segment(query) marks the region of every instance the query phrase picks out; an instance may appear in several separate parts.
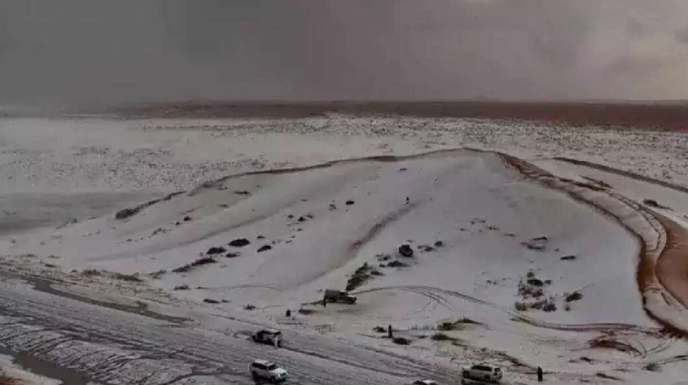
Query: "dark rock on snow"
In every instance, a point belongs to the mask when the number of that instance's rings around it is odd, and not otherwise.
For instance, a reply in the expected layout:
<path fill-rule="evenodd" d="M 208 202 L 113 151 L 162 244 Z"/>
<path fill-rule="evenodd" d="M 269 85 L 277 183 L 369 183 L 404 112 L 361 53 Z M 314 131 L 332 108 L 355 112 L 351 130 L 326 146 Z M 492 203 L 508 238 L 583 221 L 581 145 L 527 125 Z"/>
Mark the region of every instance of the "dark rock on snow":
<path fill-rule="evenodd" d="M 407 257 L 413 257 L 414 252 L 410 245 L 406 244 L 404 244 L 399 247 L 399 252 L 402 256 Z"/>

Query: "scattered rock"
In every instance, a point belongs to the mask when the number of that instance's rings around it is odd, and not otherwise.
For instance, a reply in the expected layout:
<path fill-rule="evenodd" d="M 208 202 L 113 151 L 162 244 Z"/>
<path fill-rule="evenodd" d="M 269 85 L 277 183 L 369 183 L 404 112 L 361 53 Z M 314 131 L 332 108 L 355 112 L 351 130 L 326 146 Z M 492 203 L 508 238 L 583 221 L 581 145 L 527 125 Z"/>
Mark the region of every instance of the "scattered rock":
<path fill-rule="evenodd" d="M 562 256 L 560 259 L 560 260 L 567 261 L 575 260 L 577 257 L 574 255 L 569 255 L 565 256 Z"/>
<path fill-rule="evenodd" d="M 334 203 L 331 203 L 329 206 L 329 210 L 331 211 L 336 210 L 337 207 L 336 206 Z"/>
<path fill-rule="evenodd" d="M 398 345 L 410 345 L 412 341 L 403 337 L 396 337 L 392 339 L 393 342 Z"/>
<path fill-rule="evenodd" d="M 246 304 L 248 305 L 245 305 L 244 309 L 247 310 L 252 311 L 250 310 L 255 310 L 256 308 L 255 306 L 251 304 Z"/>
<path fill-rule="evenodd" d="M 236 252 L 230 252 L 225 255 L 226 258 L 235 258 L 240 256 L 240 253 Z"/>
<path fill-rule="evenodd" d="M 203 299 L 203 302 L 211 304 L 219 304 L 220 302 L 214 299 L 213 299 L 205 298 L 207 299 Z"/>
<path fill-rule="evenodd" d="M 345 203 L 347 206 L 354 205 L 355 202 L 352 200 L 347 200 Z"/>
<path fill-rule="evenodd" d="M 527 311 L 527 307 L 525 303 L 521 302 L 515 302 L 514 307 L 517 311 Z"/>
<path fill-rule="evenodd" d="M 248 239 L 244 238 L 239 238 L 234 240 L 229 243 L 229 246 L 236 247 L 243 247 L 250 244 L 250 242 Z"/>
<path fill-rule="evenodd" d="M 258 235 L 256 238 L 259 240 L 266 238 L 262 235 Z"/>
<path fill-rule="evenodd" d="M 250 195 L 250 192 L 245 190 L 241 190 L 239 191 L 235 191 L 233 192 L 237 195 L 241 195 L 246 196 Z"/>
<path fill-rule="evenodd" d="M 307 218 L 305 216 L 301 216 L 298 218 L 298 222 L 303 222 L 307 221 Z"/>
<path fill-rule="evenodd" d="M 272 246 L 268 245 L 263 245 L 256 251 L 259 253 L 267 251 L 272 249 Z"/>
<path fill-rule="evenodd" d="M 184 285 L 176 286 L 175 286 L 173 290 L 177 291 L 186 290 L 190 290 L 189 285 L 185 284 Z"/>
<path fill-rule="evenodd" d="M 377 270 L 372 270 L 370 273 L 370 275 L 375 276 L 382 276 L 385 275 L 381 272 Z"/>
<path fill-rule="evenodd" d="M 535 278 L 530 278 L 526 281 L 528 285 L 537 286 L 535 287 L 540 287 L 544 286 L 544 282 L 539 279 Z"/>
<path fill-rule="evenodd" d="M 219 254 L 223 253 L 227 251 L 225 248 L 220 246 L 221 247 L 213 247 L 209 248 L 206 254 L 211 255 Z"/>
<path fill-rule="evenodd" d="M 387 332 L 385 328 L 380 326 L 375 326 L 377 327 L 373 328 L 373 331 L 377 333 L 385 333 Z"/>
<path fill-rule="evenodd" d="M 515 234 L 513 233 L 504 233 L 504 236 L 509 237 L 515 237 Z"/>
<path fill-rule="evenodd" d="M 656 362 L 653 362 L 649 363 L 643 367 L 644 370 L 653 372 L 657 372 L 661 370 L 661 366 L 657 363 Z"/>
<path fill-rule="evenodd" d="M 183 219 L 184 222 L 188 222 L 192 220 L 192 217 L 188 216 L 185 216 Z"/>
<path fill-rule="evenodd" d="M 376 257 L 377 260 L 380 261 L 386 261 L 392 258 L 391 257 L 389 254 L 377 254 Z"/>
<path fill-rule="evenodd" d="M 529 249 L 533 250 L 542 251 L 546 248 L 548 240 L 548 238 L 543 236 L 544 237 L 541 237 L 533 238 L 528 241 L 522 242 L 521 244 Z"/>
<path fill-rule="evenodd" d="M 434 244 L 435 247 L 439 248 L 444 246 L 443 241 L 436 241 Z"/>
<path fill-rule="evenodd" d="M 405 257 L 413 257 L 414 252 L 410 245 L 406 244 L 404 244 L 400 246 L 398 250 L 401 255 Z"/>
<path fill-rule="evenodd" d="M 307 315 L 314 314 L 316 311 L 312 309 L 309 309 L 301 308 L 297 310 L 298 313 L 303 315 Z"/>
<path fill-rule="evenodd" d="M 432 246 L 426 245 L 421 245 L 417 247 L 421 248 L 420 249 L 426 252 L 430 252 L 434 251 L 434 248 Z"/>
<path fill-rule="evenodd" d="M 548 302 L 543 306 L 542 310 L 546 312 L 552 312 L 557 310 L 556 306 L 554 302 Z"/>
<path fill-rule="evenodd" d="M 286 217 L 289 219 L 293 219 L 294 217 L 294 215 L 290 214 Z"/>

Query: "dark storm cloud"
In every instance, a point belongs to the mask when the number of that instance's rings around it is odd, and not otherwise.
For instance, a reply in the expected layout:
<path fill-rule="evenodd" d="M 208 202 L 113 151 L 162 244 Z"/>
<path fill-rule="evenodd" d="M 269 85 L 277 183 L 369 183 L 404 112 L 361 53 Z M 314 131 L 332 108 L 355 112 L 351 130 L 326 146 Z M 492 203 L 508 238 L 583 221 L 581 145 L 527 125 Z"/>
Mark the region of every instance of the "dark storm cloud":
<path fill-rule="evenodd" d="M 483 97 L 508 99 L 585 98 L 647 99 L 660 98 L 684 98 L 688 95 L 687 36 L 684 16 L 688 11 L 686 0 L 579 0 L 294 0 L 102 1 L 0 0 L 0 101 L 7 103 L 99 103 L 200 98 L 211 99 L 443 99 Z"/>

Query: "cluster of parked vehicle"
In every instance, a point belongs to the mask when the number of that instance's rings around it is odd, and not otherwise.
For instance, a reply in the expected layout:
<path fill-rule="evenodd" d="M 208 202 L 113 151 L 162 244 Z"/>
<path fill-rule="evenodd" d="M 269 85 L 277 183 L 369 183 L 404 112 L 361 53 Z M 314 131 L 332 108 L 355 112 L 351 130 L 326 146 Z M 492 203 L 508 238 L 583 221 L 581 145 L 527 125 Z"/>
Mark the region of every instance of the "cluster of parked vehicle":
<path fill-rule="evenodd" d="M 498 383 L 501 381 L 503 374 L 502 370 L 498 367 L 482 364 L 478 364 L 463 369 L 461 385 L 476 385 L 488 383 Z M 255 360 L 250 366 L 250 372 L 255 381 L 260 379 L 275 383 L 285 381 L 288 376 L 288 372 L 277 364 L 266 360 Z M 278 330 L 272 329 L 263 329 L 254 333 L 251 338 L 255 343 L 268 344 L 277 347 L 282 347 L 283 334 Z M 439 385 L 435 380 L 417 380 L 410 385 Z"/>

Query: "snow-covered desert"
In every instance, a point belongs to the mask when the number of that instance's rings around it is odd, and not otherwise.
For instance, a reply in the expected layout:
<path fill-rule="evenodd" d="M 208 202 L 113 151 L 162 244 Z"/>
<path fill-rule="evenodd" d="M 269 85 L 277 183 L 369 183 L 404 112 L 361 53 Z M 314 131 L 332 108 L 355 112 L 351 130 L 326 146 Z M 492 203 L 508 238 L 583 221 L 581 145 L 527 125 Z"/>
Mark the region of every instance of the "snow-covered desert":
<path fill-rule="evenodd" d="M 459 383 L 461 367 L 483 362 L 503 367 L 505 384 L 536 384 L 536 367 L 543 367 L 546 384 L 688 384 L 688 133 L 652 130 L 481 119 L 330 115 L 297 119 L 137 119 L 94 117 L 7 117 L 0 120 L 0 267 L 10 286 L 39 280 L 63 294 L 126 307 L 136 303 L 171 317 L 186 317 L 184 326 L 220 338 L 249 336 L 228 326 L 228 321 L 279 329 L 294 340 L 293 353 L 353 366 L 336 348 L 320 354 L 316 338 L 381 354 L 434 370 L 427 373 L 444 384 Z M 128 383 L 124 378 L 98 377 L 100 372 L 38 349 L 37 358 L 80 371 L 94 383 Z M 326 289 L 346 291 L 357 298 L 356 304 L 321 303 Z M 399 383 L 393 366 L 376 368 L 390 378 L 359 377 L 359 383 Z M 8 348 L 16 335 L 2 332 L 0 343 Z M 1 323 L 11 324 L 13 317 L 0 310 Z M 302 383 L 319 383 L 302 372 Z M 282 362 L 297 359 L 283 352 Z M 343 383 L 351 370 L 341 369 Z"/>

